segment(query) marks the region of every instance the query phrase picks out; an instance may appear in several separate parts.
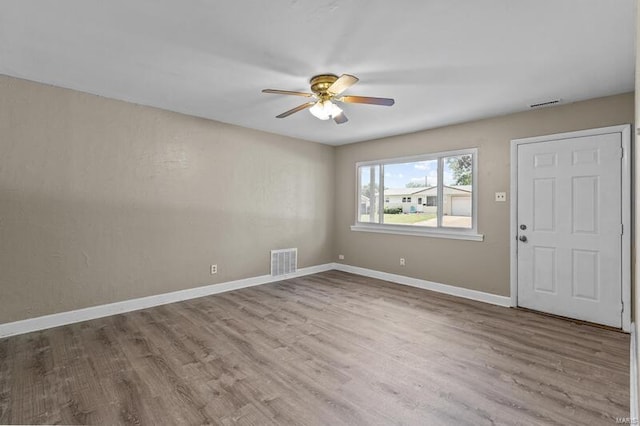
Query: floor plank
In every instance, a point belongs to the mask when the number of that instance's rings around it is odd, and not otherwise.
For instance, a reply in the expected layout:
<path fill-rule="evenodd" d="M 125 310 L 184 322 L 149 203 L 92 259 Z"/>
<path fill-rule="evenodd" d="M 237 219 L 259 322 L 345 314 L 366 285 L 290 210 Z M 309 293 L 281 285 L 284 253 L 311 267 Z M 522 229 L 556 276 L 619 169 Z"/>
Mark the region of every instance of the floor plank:
<path fill-rule="evenodd" d="M 616 418 L 629 416 L 629 335 L 521 310 L 508 309 L 336 271 L 322 273 L 0 340 L 0 424 L 209 424 L 232 425 L 297 424 L 304 425 L 347 424 L 514 425 L 587 425 L 614 424 Z"/>

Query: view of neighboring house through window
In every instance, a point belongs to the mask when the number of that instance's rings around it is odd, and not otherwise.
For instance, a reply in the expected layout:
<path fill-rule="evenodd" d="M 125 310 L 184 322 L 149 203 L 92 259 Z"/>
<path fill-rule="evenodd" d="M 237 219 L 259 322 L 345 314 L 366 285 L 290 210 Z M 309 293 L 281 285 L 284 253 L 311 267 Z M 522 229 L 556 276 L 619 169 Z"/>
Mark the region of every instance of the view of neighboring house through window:
<path fill-rule="evenodd" d="M 393 160 L 386 160 L 358 163 L 357 167 L 359 180 L 358 185 L 359 211 L 355 222 L 384 225 L 401 225 L 437 229 L 441 228 L 467 230 L 475 229 L 474 212 L 474 179 L 477 149 L 469 149 L 460 151 L 440 153 Z"/>
<path fill-rule="evenodd" d="M 473 158 L 471 154 L 460 155 L 443 158 L 443 205 L 442 226 L 447 227 L 451 227 L 472 228 L 472 195 L 473 191 L 472 176 Z"/>

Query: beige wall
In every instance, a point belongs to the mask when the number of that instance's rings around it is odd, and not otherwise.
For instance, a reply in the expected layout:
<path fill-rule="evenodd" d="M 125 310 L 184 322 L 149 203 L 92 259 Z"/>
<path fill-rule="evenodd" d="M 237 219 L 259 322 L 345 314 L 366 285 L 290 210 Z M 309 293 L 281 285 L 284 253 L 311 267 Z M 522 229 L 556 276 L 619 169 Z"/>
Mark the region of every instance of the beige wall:
<path fill-rule="evenodd" d="M 0 76 L 0 323 L 79 308 L 269 273 L 269 249 L 298 247 L 300 267 L 331 262 L 333 252 L 334 148 L 270 134 L 7 77 Z M 218 263 L 219 273 L 213 276 L 209 274 L 209 264 Z"/>
<path fill-rule="evenodd" d="M 509 203 L 496 203 L 493 198 L 496 191 L 510 191 L 510 139 L 520 138 L 614 125 L 632 123 L 634 119 L 634 94 L 630 93 L 494 118 L 405 135 L 338 147 L 336 154 L 336 254 L 346 255 L 343 263 L 506 296 L 510 295 L 509 270 Z M 478 147 L 478 231 L 485 237 L 483 242 L 477 242 L 349 231 L 355 216 L 355 162 L 381 159 L 468 148 Z M 399 266 L 399 257 L 406 258 L 406 267 Z"/>
<path fill-rule="evenodd" d="M 509 204 L 493 202 L 494 191 L 509 191 L 509 148 L 511 139 L 633 122 L 634 94 L 620 95 L 334 148 L 22 80 L 0 76 L 0 323 L 268 273 L 270 248 L 298 247 L 301 267 L 331 262 L 344 253 L 344 263 L 508 296 L 509 292 Z M 485 234 L 485 242 L 476 242 L 356 232 L 349 231 L 354 219 L 355 162 L 470 147 L 479 147 L 479 232 Z M 219 274 L 209 275 L 209 264 L 218 263 Z M 399 267 L 399 257 L 407 258 L 406 267 Z"/>

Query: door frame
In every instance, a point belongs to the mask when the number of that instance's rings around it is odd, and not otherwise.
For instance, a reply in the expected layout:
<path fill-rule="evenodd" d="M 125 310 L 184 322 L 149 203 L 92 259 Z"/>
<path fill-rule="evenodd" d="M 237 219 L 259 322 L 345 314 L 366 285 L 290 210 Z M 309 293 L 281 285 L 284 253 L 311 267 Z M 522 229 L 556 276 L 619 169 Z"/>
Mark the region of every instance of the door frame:
<path fill-rule="evenodd" d="M 623 148 L 621 168 L 621 192 L 622 224 L 623 228 L 622 241 L 622 269 L 621 273 L 622 285 L 622 301 L 623 305 L 622 320 L 622 331 L 631 332 L 631 236 L 632 232 L 631 217 L 631 124 L 625 124 L 600 128 L 553 134 L 541 136 L 516 139 L 511 140 L 510 214 L 510 275 L 511 307 L 517 307 L 518 283 L 517 254 L 517 209 L 518 201 L 517 197 L 518 191 L 517 183 L 518 169 L 518 146 L 525 144 L 598 135 L 604 134 L 620 133 Z"/>

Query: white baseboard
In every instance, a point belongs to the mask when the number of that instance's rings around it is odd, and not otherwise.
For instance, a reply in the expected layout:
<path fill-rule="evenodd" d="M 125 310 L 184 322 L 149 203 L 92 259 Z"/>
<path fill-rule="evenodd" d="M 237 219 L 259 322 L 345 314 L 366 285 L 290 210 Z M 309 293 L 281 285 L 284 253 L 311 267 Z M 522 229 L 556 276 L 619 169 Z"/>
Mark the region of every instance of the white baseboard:
<path fill-rule="evenodd" d="M 638 356 L 637 358 L 638 352 L 637 331 L 635 323 L 631 323 L 630 338 L 631 343 L 630 346 L 630 417 L 632 424 L 637 424 L 639 419 L 638 414 Z"/>
<path fill-rule="evenodd" d="M 265 275 L 183 290 L 128 300 L 70 311 L 52 314 L 8 323 L 0 324 L 0 338 L 46 329 L 108 316 L 152 307 L 225 292 L 229 291 L 322 272 L 334 269 L 334 264 L 331 263 L 298 269 L 295 273 L 274 277 L 270 275 Z"/>
<path fill-rule="evenodd" d="M 275 277 L 266 275 L 199 287 L 102 305 L 37 317 L 8 323 L 0 324 L 0 338 L 12 336 L 123 313 L 225 292 L 322 272 L 333 269 L 442 293 L 501 306 L 510 306 L 510 298 L 492 294 L 439 283 L 338 263 L 330 263 L 299 269 L 296 273 Z"/>
<path fill-rule="evenodd" d="M 487 303 L 507 307 L 511 307 L 511 297 L 502 296 L 455 286 L 428 281 L 390 273 L 382 272 L 370 269 L 337 263 L 333 263 L 333 269 L 388 281 L 400 284 L 424 289 L 455 296 Z"/>

